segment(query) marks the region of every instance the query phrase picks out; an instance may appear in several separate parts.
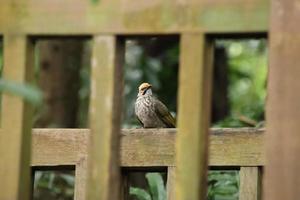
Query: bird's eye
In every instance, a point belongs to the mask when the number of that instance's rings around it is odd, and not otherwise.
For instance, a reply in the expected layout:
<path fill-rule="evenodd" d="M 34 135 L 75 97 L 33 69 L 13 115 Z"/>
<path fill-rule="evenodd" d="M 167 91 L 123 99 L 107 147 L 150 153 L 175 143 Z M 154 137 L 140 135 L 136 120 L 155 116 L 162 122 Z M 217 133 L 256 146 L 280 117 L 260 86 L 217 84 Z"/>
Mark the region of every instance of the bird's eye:
<path fill-rule="evenodd" d="M 144 92 L 142 93 L 144 96 L 147 90 L 145 87 L 142 91 Z"/>

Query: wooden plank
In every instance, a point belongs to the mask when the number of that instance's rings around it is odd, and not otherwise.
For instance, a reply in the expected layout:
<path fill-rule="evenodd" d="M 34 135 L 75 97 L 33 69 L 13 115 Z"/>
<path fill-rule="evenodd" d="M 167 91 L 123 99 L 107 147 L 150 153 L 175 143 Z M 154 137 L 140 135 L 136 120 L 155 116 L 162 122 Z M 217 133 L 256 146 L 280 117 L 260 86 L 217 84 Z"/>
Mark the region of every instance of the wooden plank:
<path fill-rule="evenodd" d="M 209 150 L 210 154 L 209 161 L 209 166 L 260 166 L 265 164 L 263 130 L 251 129 L 245 128 L 247 129 L 211 129 Z M 157 129 L 134 129 L 130 130 L 123 130 L 123 135 L 121 139 L 121 162 L 122 166 L 175 166 L 174 157 L 175 136 L 176 130 L 174 129 L 162 129 L 158 131 Z"/>
<path fill-rule="evenodd" d="M 180 58 L 179 103 L 178 130 L 176 141 L 176 198 L 183 200 L 199 200 L 206 198 L 206 181 L 208 158 L 208 143 L 210 112 L 210 90 L 212 71 L 212 64 L 210 61 L 212 58 L 212 50 L 211 46 L 206 39 L 204 34 L 182 34 L 180 41 Z"/>
<path fill-rule="evenodd" d="M 32 153 L 31 166 L 47 166 L 51 167 L 56 166 L 66 166 L 71 165 L 75 166 L 75 177 L 74 200 L 84 200 L 86 196 L 87 162 L 87 153 L 89 137 L 90 132 L 89 129 L 33 129 L 32 148 Z"/>
<path fill-rule="evenodd" d="M 75 180 L 74 195 L 74 199 L 77 200 L 85 200 L 86 198 L 86 194 L 87 176 L 87 156 L 83 156 L 82 155 L 76 164 L 75 171 Z"/>
<path fill-rule="evenodd" d="M 266 111 L 267 127 L 266 141 L 267 159 L 265 171 L 264 194 L 264 199 L 268 200 L 291 199 L 300 199 L 300 192 L 299 188 L 300 182 L 300 161 L 299 157 L 300 147 L 300 136 L 298 132 L 300 125 L 299 121 L 300 117 L 300 87 L 299 77 L 300 75 L 300 69 L 298 65 L 300 46 L 300 38 L 299 40 L 300 28 L 297 22 L 300 20 L 299 1 L 295 0 L 274 0 L 272 3 L 270 38 L 270 53 L 269 57 L 270 63 L 269 71 L 267 107 Z"/>
<path fill-rule="evenodd" d="M 0 173 L 1 181 L 0 186 L 1 190 L 0 195 L 0 199 L 6 200 L 29 199 L 30 183 L 30 160 L 31 138 L 31 127 L 32 113 L 31 106 L 24 102 L 21 98 L 11 94 L 3 93 L 2 102 L 1 124 L 3 132 L 0 136 L 0 155 L 1 159 L 0 166 Z M 33 45 L 24 35 L 5 35 L 4 40 L 4 65 L 3 76 L 5 79 L 19 83 L 24 83 L 30 80 L 33 73 Z"/>
<path fill-rule="evenodd" d="M 174 166 L 170 166 L 172 167 L 168 167 L 167 176 L 167 199 L 170 200 L 175 200 L 175 171 L 176 171 Z"/>
<path fill-rule="evenodd" d="M 240 174 L 240 188 L 239 199 L 242 200 L 259 200 L 260 198 L 260 188 L 261 184 L 260 176 L 260 172 L 258 167 L 242 167 L 241 166 L 239 176 Z"/>
<path fill-rule="evenodd" d="M 142 1 L 124 0 L 96 1 L 98 0 L 67 0 L 63 1 L 55 0 L 29 0 L 16 2 L 12 0 L 2 0 L 0 3 L 0 32 L 4 32 L 18 26 L 18 31 L 32 35 L 54 35 L 58 34 L 69 35 L 89 35 L 98 33 L 147 34 L 175 33 L 184 32 L 196 32 L 203 31 L 211 33 L 254 32 L 267 32 L 268 28 L 269 6 L 269 0 L 204 0 L 200 1 L 190 0 L 179 1 L 165 0 Z"/>
<path fill-rule="evenodd" d="M 125 167 L 175 166 L 175 155 L 174 150 L 176 129 L 124 129 L 122 132 L 120 152 L 121 156 L 121 165 Z M 211 129 L 209 153 L 210 151 L 209 166 L 216 166 L 265 166 L 264 137 L 264 131 L 255 129 Z M 32 141 L 32 166 L 77 165 L 81 159 L 87 155 L 87 145 L 90 133 L 89 129 L 34 129 Z"/>
<path fill-rule="evenodd" d="M 124 63 L 124 41 L 118 41 L 116 36 L 107 36 L 94 36 L 93 41 L 92 66 L 91 91 L 90 111 L 90 119 L 91 137 L 89 151 L 89 162 L 87 192 L 87 199 L 96 199 L 107 200 L 112 199 L 119 200 L 119 188 L 120 172 L 119 149 L 120 125 L 122 91 L 122 66 Z"/>
<path fill-rule="evenodd" d="M 89 129 L 33 129 L 32 156 L 31 166 L 43 166 L 76 165 L 75 172 L 76 177 L 75 184 L 75 199 L 78 200 L 84 199 L 86 192 L 86 163 L 87 149 L 90 131 Z M 127 129 L 122 130 L 121 145 L 121 165 L 124 167 L 147 167 L 168 166 L 168 183 L 167 187 L 168 195 L 168 199 L 174 200 L 175 158 L 174 149 L 176 129 Z M 264 131 L 250 128 L 244 128 L 242 129 L 212 129 L 210 139 L 210 166 L 216 167 L 237 166 L 262 166 L 265 164 L 264 145 Z M 254 174 L 257 167 L 241 167 L 241 190 L 240 197 L 251 199 L 255 190 L 253 184 Z M 123 198 L 128 197 L 126 194 Z M 248 181 L 249 175 L 251 177 Z"/>
<path fill-rule="evenodd" d="M 264 139 L 264 131 L 262 130 L 244 128 L 242 129 L 214 129 L 212 134 L 210 135 L 209 162 L 209 166 L 260 166 L 265 164 Z"/>
<path fill-rule="evenodd" d="M 157 131 L 159 129 L 133 129 L 131 130 L 123 130 L 124 134 L 121 139 L 121 160 L 122 166 L 158 166 L 165 166 L 174 165 L 174 159 L 175 133 L 175 129 L 161 129 Z"/>
<path fill-rule="evenodd" d="M 32 148 L 32 157 L 31 161 L 33 166 L 70 165 L 76 165 L 82 157 L 87 157 L 87 145 L 89 137 L 89 129 L 33 129 Z"/>

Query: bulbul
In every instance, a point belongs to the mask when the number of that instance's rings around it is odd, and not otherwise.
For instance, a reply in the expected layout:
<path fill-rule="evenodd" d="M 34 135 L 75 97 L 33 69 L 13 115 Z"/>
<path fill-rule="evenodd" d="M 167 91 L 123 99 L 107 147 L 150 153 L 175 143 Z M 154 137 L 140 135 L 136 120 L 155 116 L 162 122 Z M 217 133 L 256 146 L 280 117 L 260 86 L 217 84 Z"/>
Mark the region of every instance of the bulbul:
<path fill-rule="evenodd" d="M 145 129 L 146 128 L 175 128 L 175 120 L 168 110 L 168 108 L 152 94 L 151 85 L 148 83 L 143 83 L 138 87 L 138 92 L 137 99 L 135 103 L 135 113 L 138 119 Z"/>

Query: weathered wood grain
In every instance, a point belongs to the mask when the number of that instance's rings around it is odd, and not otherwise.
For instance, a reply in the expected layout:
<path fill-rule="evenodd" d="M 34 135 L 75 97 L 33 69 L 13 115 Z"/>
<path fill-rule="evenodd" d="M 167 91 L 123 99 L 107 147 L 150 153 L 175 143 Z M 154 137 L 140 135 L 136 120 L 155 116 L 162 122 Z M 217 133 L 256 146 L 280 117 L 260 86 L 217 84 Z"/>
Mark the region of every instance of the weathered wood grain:
<path fill-rule="evenodd" d="M 1 190 L 0 195 L 0 200 L 6 200 L 29 199 L 30 183 L 30 160 L 31 138 L 31 130 L 32 110 L 30 105 L 22 100 L 21 98 L 11 94 L 3 93 L 2 100 L 1 127 L 3 131 L 0 133 L 0 156 L 1 160 L 0 165 L 0 175 L 1 179 L 0 186 Z M 3 77 L 10 81 L 14 81 L 18 83 L 25 83 L 31 80 L 33 73 L 33 44 L 23 35 L 5 35 L 4 40 L 4 64 Z"/>
<path fill-rule="evenodd" d="M 264 165 L 265 159 L 263 149 L 264 149 L 263 130 L 251 129 L 246 128 L 244 129 L 211 129 L 209 150 L 210 154 L 209 161 L 209 166 L 257 166 Z M 159 130 L 155 129 L 134 129 L 132 130 L 123 130 L 123 135 L 121 139 L 121 160 L 122 166 L 175 166 L 174 159 L 174 154 L 175 137 L 176 129 L 163 129 Z"/>
<path fill-rule="evenodd" d="M 244 32 L 266 32 L 268 29 L 269 5 L 270 0 L 204 0 L 200 1 L 190 0 L 177 1 L 167 0 L 140 1 L 126 0 L 84 0 L 67 0 L 63 1 L 55 0 L 24 0 L 20 1 L 8 0 L 1 0 L 0 5 L 0 32 L 5 32 L 8 30 L 17 30 L 20 32 L 32 35 L 54 35 L 58 34 L 67 35 L 89 35 L 98 33 L 147 34 L 190 32 L 194 32 L 203 31 L 211 33 Z"/>
<path fill-rule="evenodd" d="M 260 166 L 265 164 L 265 154 L 264 150 L 265 144 L 263 130 L 252 129 L 246 128 L 240 129 L 213 129 L 213 134 L 210 135 L 209 162 L 209 166 Z"/>
<path fill-rule="evenodd" d="M 110 35 L 100 36 L 94 36 L 93 41 L 92 66 L 91 88 L 90 109 L 89 108 L 91 133 L 90 136 L 89 154 L 88 161 L 89 159 L 87 190 L 87 199 L 95 199 L 108 200 L 113 199 L 118 200 L 120 192 L 119 190 L 120 172 L 119 148 L 121 108 L 122 90 L 122 66 L 124 63 L 124 42 L 119 41 L 116 36 Z"/>
<path fill-rule="evenodd" d="M 175 173 L 176 169 L 175 171 L 175 166 L 170 166 L 169 168 L 168 166 L 167 173 L 167 200 L 176 200 L 175 195 Z"/>
<path fill-rule="evenodd" d="M 259 200 L 261 195 L 260 192 L 261 183 L 260 176 L 260 172 L 259 167 L 242 167 L 241 166 L 239 176 L 240 174 L 240 186 L 239 199 L 242 200 Z"/>
<path fill-rule="evenodd" d="M 121 165 L 124 167 L 138 167 L 175 166 L 175 155 L 174 150 L 176 129 L 124 129 L 122 131 L 120 152 L 121 156 Z M 210 151 L 209 165 L 213 167 L 226 166 L 265 166 L 264 139 L 264 130 L 250 129 L 211 129 L 209 152 Z M 32 141 L 32 166 L 76 165 L 83 158 L 87 155 L 87 146 L 90 132 L 89 129 L 34 129 Z"/>
<path fill-rule="evenodd" d="M 32 166 L 71 165 L 76 165 L 80 159 L 86 157 L 88 149 L 87 145 L 89 140 L 90 133 L 90 129 L 33 129 L 32 146 L 32 156 L 31 158 Z"/>
<path fill-rule="evenodd" d="M 123 134 L 121 140 L 121 160 L 122 166 L 137 166 L 165 166 L 174 165 L 174 156 L 175 148 L 174 150 L 175 142 L 175 129 L 162 129 L 158 131 L 158 129 L 150 129 L 146 130 L 140 129 L 134 129 L 130 130 L 123 130 Z"/>
<path fill-rule="evenodd" d="M 241 197 L 247 198 L 254 195 L 255 190 L 254 183 L 255 175 L 257 166 L 261 166 L 265 165 L 264 139 L 264 130 L 260 130 L 249 128 L 244 128 L 240 129 L 211 129 L 209 152 L 210 150 L 209 166 L 214 167 L 249 166 L 254 167 L 241 167 Z M 33 129 L 32 154 L 31 166 L 64 166 L 71 165 L 76 166 L 75 171 L 76 178 L 75 183 L 75 200 L 85 199 L 86 189 L 85 187 L 87 174 L 87 159 L 88 145 L 90 133 L 90 129 Z M 121 146 L 120 150 L 121 158 L 121 166 L 138 168 L 139 167 L 168 167 L 168 180 L 170 181 L 167 186 L 168 198 L 174 200 L 175 192 L 174 184 L 175 174 L 175 139 L 176 129 L 123 129 L 121 137 Z"/>
<path fill-rule="evenodd" d="M 299 61 L 300 41 L 300 27 L 298 23 L 300 19 L 299 4 L 299 0 L 273 0 L 271 8 L 270 39 L 268 87 L 268 91 L 266 115 L 267 123 L 266 145 L 267 157 L 264 180 L 264 199 L 268 200 L 295 199 L 300 199 L 300 161 L 299 157 L 300 147 L 300 135 L 298 131 L 300 127 L 300 83 L 299 79 L 300 73 Z"/>
<path fill-rule="evenodd" d="M 87 156 L 83 156 L 77 161 L 75 169 L 75 180 L 74 195 L 74 199 L 77 200 L 85 200 L 86 198 L 86 194 L 87 176 Z"/>
<path fill-rule="evenodd" d="M 75 171 L 76 178 L 75 183 L 75 199 L 78 200 L 84 199 L 86 192 L 85 188 L 87 171 L 86 166 L 86 161 L 89 137 L 90 133 L 89 129 L 33 129 L 32 156 L 31 166 L 60 166 L 72 165 L 76 166 Z M 176 129 L 122 129 L 120 155 L 121 153 L 121 166 L 128 168 L 129 167 L 168 167 L 168 180 L 172 179 L 174 181 L 168 182 L 168 195 L 169 199 L 174 199 L 175 191 L 174 192 L 175 156 L 174 150 Z M 245 129 L 212 129 L 210 139 L 210 154 L 209 165 L 213 167 L 250 166 L 256 167 L 265 165 L 264 142 L 264 131 L 262 130 L 243 128 Z M 242 167 L 245 176 L 241 175 L 241 179 L 247 191 L 241 192 L 242 196 L 250 190 L 254 192 L 253 187 L 248 188 L 247 184 L 252 185 L 253 181 L 248 183 L 249 171 L 248 168 L 252 169 L 252 167 Z M 251 176 L 254 172 L 250 170 Z"/>
<path fill-rule="evenodd" d="M 82 200 L 86 199 L 87 168 L 87 163 L 88 145 L 90 133 L 90 129 L 33 129 L 32 145 L 32 149 L 31 166 L 45 166 L 49 167 L 58 166 L 75 166 L 75 178 L 74 199 L 78 200 Z"/>
<path fill-rule="evenodd" d="M 180 42 L 180 62 L 179 85 L 179 101 L 178 124 L 178 132 L 176 140 L 176 185 L 175 183 L 176 198 L 183 200 L 199 200 L 206 198 L 206 185 L 208 154 L 208 131 L 210 116 L 210 91 L 212 71 L 212 66 L 210 61 L 208 64 L 208 57 L 212 58 L 212 49 L 206 40 L 205 34 L 190 34 L 186 33 L 181 35 Z M 210 52 L 211 56 L 208 56 Z"/>

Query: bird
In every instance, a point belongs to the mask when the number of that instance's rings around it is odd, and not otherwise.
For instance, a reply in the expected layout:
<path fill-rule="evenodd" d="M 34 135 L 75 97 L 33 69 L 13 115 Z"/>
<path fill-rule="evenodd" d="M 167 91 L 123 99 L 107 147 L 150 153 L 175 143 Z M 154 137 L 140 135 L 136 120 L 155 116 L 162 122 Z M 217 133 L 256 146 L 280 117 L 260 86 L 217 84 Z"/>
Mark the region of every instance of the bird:
<path fill-rule="evenodd" d="M 138 93 L 137 98 L 135 104 L 135 113 L 140 123 L 142 124 L 143 128 L 174 128 L 176 127 L 175 123 L 175 119 L 170 113 L 165 105 L 152 94 L 152 85 L 148 83 L 142 83 L 138 88 Z"/>

